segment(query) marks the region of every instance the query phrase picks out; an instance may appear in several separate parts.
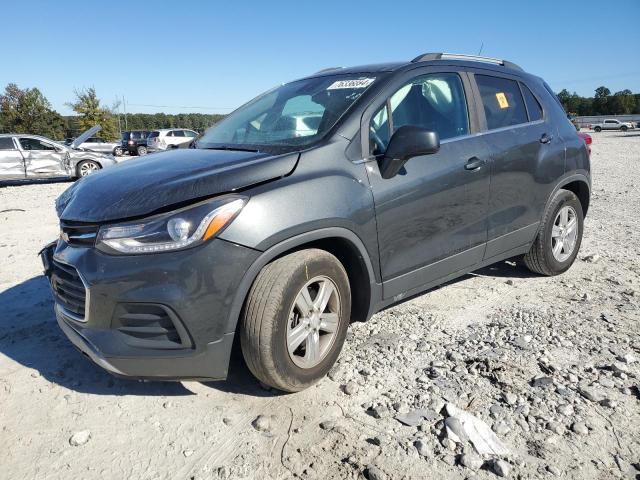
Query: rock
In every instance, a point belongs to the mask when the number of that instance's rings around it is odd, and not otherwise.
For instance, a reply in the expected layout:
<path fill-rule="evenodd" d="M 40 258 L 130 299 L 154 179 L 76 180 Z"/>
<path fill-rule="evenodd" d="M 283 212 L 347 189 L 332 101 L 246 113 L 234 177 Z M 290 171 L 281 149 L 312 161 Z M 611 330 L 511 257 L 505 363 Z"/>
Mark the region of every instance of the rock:
<path fill-rule="evenodd" d="M 508 279 L 505 283 L 508 285 L 512 286 L 514 285 L 514 281 L 512 279 Z"/>
<path fill-rule="evenodd" d="M 504 401 L 509 405 L 513 405 L 517 403 L 518 397 L 516 394 L 510 392 L 506 392 L 503 396 Z"/>
<path fill-rule="evenodd" d="M 366 470 L 367 478 L 370 480 L 385 480 L 388 478 L 387 476 L 382 470 L 375 466 L 371 465 L 369 465 Z"/>
<path fill-rule="evenodd" d="M 264 432 L 267 432 L 271 430 L 271 419 L 267 416 L 263 415 L 259 415 L 252 423 L 252 425 L 256 430 Z"/>
<path fill-rule="evenodd" d="M 600 402 L 605 399 L 605 395 L 601 392 L 591 387 L 582 387 L 577 390 L 583 397 L 593 402 Z"/>
<path fill-rule="evenodd" d="M 552 465 L 548 465 L 546 468 L 549 473 L 555 476 L 559 476 L 561 475 L 561 471 L 556 467 Z"/>
<path fill-rule="evenodd" d="M 188 449 L 187 449 L 182 452 L 184 456 L 188 458 L 189 457 L 194 454 L 194 450 Z"/>
<path fill-rule="evenodd" d="M 464 453 L 460 458 L 460 464 L 467 468 L 475 471 L 480 469 L 484 463 L 482 459 L 477 455 L 469 453 Z"/>
<path fill-rule="evenodd" d="M 637 359 L 632 353 L 628 353 L 621 357 L 620 356 L 620 361 L 625 363 L 628 364 L 634 363 L 638 360 Z"/>
<path fill-rule="evenodd" d="M 414 445 L 417 451 L 421 456 L 425 457 L 429 456 L 430 452 L 428 445 L 425 441 L 419 439 L 414 442 Z"/>
<path fill-rule="evenodd" d="M 546 426 L 547 430 L 549 430 L 556 434 L 560 435 L 564 434 L 565 430 L 565 426 L 560 423 L 555 421 L 549 421 Z"/>
<path fill-rule="evenodd" d="M 432 421 L 436 420 L 439 416 L 435 411 L 427 409 L 416 409 L 406 413 L 400 414 L 395 416 L 395 419 L 401 423 L 407 426 L 415 427 L 419 425 L 426 419 Z"/>
<path fill-rule="evenodd" d="M 222 420 L 225 425 L 231 425 L 233 424 L 233 420 L 232 419 L 228 417 L 224 417 Z"/>
<path fill-rule="evenodd" d="M 538 376 L 540 377 L 536 377 L 531 381 L 531 385 L 534 387 L 545 387 L 550 385 L 553 384 L 553 378 L 548 376 Z"/>
<path fill-rule="evenodd" d="M 319 425 L 321 429 L 326 430 L 334 430 L 337 424 L 334 420 L 324 420 L 326 421 L 322 421 Z"/>
<path fill-rule="evenodd" d="M 91 432 L 88 430 L 85 430 L 74 433 L 69 440 L 70 445 L 75 447 L 84 445 L 90 440 L 91 436 Z"/>
<path fill-rule="evenodd" d="M 506 422 L 502 421 L 497 421 L 493 426 L 493 431 L 498 435 L 505 435 L 510 432 L 511 428 Z"/>
<path fill-rule="evenodd" d="M 599 377 L 598 383 L 603 387 L 608 388 L 612 388 L 616 387 L 614 382 L 611 378 L 602 376 L 604 377 Z"/>
<path fill-rule="evenodd" d="M 356 394 L 359 388 L 358 384 L 357 383 L 353 381 L 349 381 L 348 383 L 344 385 L 343 389 L 344 393 L 348 395 L 352 395 Z"/>
<path fill-rule="evenodd" d="M 614 409 L 617 407 L 618 403 L 610 398 L 604 398 L 600 403 L 601 405 L 606 407 L 609 408 Z"/>
<path fill-rule="evenodd" d="M 565 416 L 570 416 L 574 414 L 574 409 L 572 405 L 568 404 L 563 404 L 565 405 L 560 405 L 557 409 L 558 413 L 559 413 Z"/>
<path fill-rule="evenodd" d="M 585 423 L 581 422 L 574 422 L 571 428 L 574 433 L 581 435 L 588 435 L 589 431 Z"/>
<path fill-rule="evenodd" d="M 497 476 L 501 477 L 505 477 L 509 476 L 511 468 L 509 464 L 505 461 L 500 459 L 493 462 L 491 466 L 492 470 Z"/>
<path fill-rule="evenodd" d="M 601 258 L 600 255 L 596 254 L 591 254 L 583 257 L 582 260 L 588 263 L 597 263 L 600 259 Z"/>
<path fill-rule="evenodd" d="M 378 405 L 378 406 L 368 409 L 367 412 L 370 415 L 374 418 L 379 419 L 385 418 L 389 413 L 389 411 L 387 407 L 383 405 Z"/>

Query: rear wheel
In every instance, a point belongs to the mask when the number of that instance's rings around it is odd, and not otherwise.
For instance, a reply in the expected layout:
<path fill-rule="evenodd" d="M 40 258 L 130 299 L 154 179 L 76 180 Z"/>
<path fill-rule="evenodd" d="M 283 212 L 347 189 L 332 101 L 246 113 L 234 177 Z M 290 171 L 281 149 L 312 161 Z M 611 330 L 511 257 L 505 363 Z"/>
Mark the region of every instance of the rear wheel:
<path fill-rule="evenodd" d="M 76 177 L 85 177 L 92 174 L 96 171 L 101 169 L 101 166 L 97 162 L 90 160 L 83 160 L 77 164 L 76 171 Z"/>
<path fill-rule="evenodd" d="M 602 130 L 601 127 L 597 126 L 595 128 L 594 126 L 594 131 L 596 132 L 600 132 Z"/>
<path fill-rule="evenodd" d="M 123 155 L 124 153 L 122 147 L 115 147 L 113 151 L 113 155 L 118 157 Z"/>
<path fill-rule="evenodd" d="M 628 127 L 626 126 L 622 126 L 621 129 L 622 132 L 626 132 L 628 129 Z"/>
<path fill-rule="evenodd" d="M 299 391 L 315 383 L 325 375 L 336 361 L 345 339 L 350 318 L 351 294 L 347 274 L 342 265 L 334 256 L 323 250 L 309 249 L 287 255 L 264 267 L 256 279 L 247 298 L 241 319 L 240 336 L 243 355 L 250 370 L 262 382 L 278 389 L 290 392 Z"/>
<path fill-rule="evenodd" d="M 542 226 L 530 250 L 524 257 L 525 264 L 533 272 L 549 276 L 560 274 L 568 270 L 575 260 L 580 247 L 583 231 L 583 213 L 580 201 L 573 192 L 562 189 L 555 194 L 546 211 L 543 219 Z"/>
<path fill-rule="evenodd" d="M 137 149 L 137 155 L 142 156 L 147 154 L 147 147 L 145 146 L 138 146 Z"/>

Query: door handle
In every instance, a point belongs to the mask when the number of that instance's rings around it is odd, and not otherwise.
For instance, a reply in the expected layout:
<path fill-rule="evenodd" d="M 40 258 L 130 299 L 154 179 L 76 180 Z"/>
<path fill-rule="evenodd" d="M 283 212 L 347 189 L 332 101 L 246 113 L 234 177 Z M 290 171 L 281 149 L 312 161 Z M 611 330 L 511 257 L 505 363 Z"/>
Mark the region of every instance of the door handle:
<path fill-rule="evenodd" d="M 464 168 L 467 170 L 476 171 L 474 170 L 479 170 L 486 162 L 485 160 L 477 158 L 478 157 L 472 157 L 466 163 Z"/>
<path fill-rule="evenodd" d="M 540 141 L 540 143 L 545 144 L 547 144 L 551 142 L 553 137 L 552 136 L 545 133 L 541 136 Z"/>

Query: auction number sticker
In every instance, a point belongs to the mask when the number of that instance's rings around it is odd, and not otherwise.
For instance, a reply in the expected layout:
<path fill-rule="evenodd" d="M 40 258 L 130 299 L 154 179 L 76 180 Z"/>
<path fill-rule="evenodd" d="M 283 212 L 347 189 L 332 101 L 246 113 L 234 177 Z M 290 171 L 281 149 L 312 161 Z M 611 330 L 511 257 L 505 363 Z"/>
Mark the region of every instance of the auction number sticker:
<path fill-rule="evenodd" d="M 503 92 L 499 92 L 495 94 L 495 95 L 498 102 L 499 106 L 501 109 L 505 109 L 509 107 L 509 104 L 505 95 Z"/>
<path fill-rule="evenodd" d="M 327 88 L 327 90 L 342 89 L 356 89 L 365 88 L 369 86 L 376 79 L 368 78 L 362 78 L 364 79 L 342 80 L 336 81 Z"/>

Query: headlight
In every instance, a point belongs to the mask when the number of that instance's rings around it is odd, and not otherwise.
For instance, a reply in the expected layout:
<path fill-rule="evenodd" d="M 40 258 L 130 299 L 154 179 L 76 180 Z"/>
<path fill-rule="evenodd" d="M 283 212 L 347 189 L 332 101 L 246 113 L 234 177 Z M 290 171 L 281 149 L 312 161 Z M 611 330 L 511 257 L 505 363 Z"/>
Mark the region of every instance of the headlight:
<path fill-rule="evenodd" d="M 109 253 L 118 252 L 128 254 L 141 254 L 177 250 L 186 248 L 200 244 L 214 237 L 224 229 L 242 209 L 246 202 L 247 198 L 234 196 L 200 203 L 178 210 L 137 221 L 114 225 L 107 225 L 100 228 L 96 244 L 98 248 Z"/>

